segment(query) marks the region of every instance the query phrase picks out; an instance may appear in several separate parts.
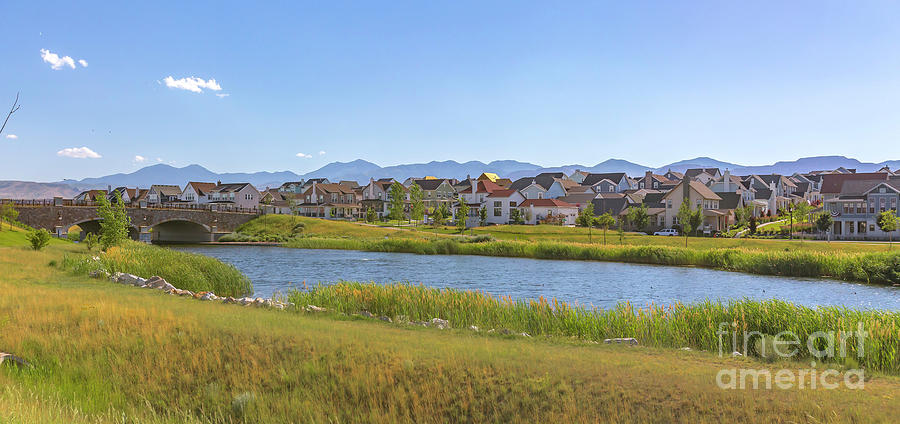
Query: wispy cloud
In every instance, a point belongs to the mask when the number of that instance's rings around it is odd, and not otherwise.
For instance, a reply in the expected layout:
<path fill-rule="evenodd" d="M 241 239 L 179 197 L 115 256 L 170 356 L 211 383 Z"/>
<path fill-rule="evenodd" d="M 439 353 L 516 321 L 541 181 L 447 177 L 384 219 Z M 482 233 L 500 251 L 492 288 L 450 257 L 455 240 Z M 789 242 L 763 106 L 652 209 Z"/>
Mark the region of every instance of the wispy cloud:
<path fill-rule="evenodd" d="M 306 159 L 314 157 L 310 154 L 306 154 L 301 152 L 302 153 L 297 153 L 296 156 L 300 158 L 306 158 Z"/>
<path fill-rule="evenodd" d="M 50 64 L 52 69 L 57 70 L 67 67 L 74 69 L 76 68 L 76 60 L 69 56 L 61 56 L 46 49 L 41 49 L 40 51 L 42 60 L 45 62 Z M 83 67 L 87 67 L 88 65 L 84 59 L 79 59 L 77 62 Z"/>
<path fill-rule="evenodd" d="M 92 159 L 101 158 L 101 155 L 95 152 L 87 147 L 81 147 L 79 148 L 66 148 L 59 151 L 57 153 L 58 156 L 65 157 L 83 159 L 90 158 Z"/>
<path fill-rule="evenodd" d="M 18 139 L 18 136 L 15 134 L 9 134 L 5 136 L 7 139 L 11 139 L 14 140 Z"/>
<path fill-rule="evenodd" d="M 196 77 L 188 77 L 175 80 L 171 75 L 163 79 L 163 81 L 167 87 L 179 89 L 199 93 L 203 92 L 203 88 L 214 91 L 219 91 L 223 88 L 213 79 L 206 80 Z"/>
<path fill-rule="evenodd" d="M 220 98 L 228 97 L 231 95 L 228 93 L 217 93 L 216 96 Z"/>
<path fill-rule="evenodd" d="M 325 155 L 326 153 L 323 149 L 321 152 L 320 150 L 318 154 L 321 156 L 321 155 Z"/>
<path fill-rule="evenodd" d="M 139 155 L 135 155 L 133 161 L 137 163 L 141 163 L 145 161 L 147 159 L 144 157 Z"/>

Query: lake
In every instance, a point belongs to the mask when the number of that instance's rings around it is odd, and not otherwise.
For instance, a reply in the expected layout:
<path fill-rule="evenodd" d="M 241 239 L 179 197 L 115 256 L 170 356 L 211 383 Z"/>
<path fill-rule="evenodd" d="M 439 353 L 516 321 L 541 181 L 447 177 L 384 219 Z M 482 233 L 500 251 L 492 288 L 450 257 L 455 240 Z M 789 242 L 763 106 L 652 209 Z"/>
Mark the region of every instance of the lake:
<path fill-rule="evenodd" d="M 371 281 L 379 283 L 402 281 L 434 287 L 484 291 L 496 295 L 508 295 L 514 298 L 554 298 L 571 303 L 608 307 L 624 301 L 643 306 L 651 303 L 668 305 L 677 302 L 690 303 L 708 299 L 781 299 L 808 306 L 832 305 L 858 309 L 900 310 L 900 288 L 868 285 L 831 280 L 765 276 L 696 268 L 604 262 L 550 260 L 456 255 L 425 255 L 337 250 L 298 249 L 258 246 L 180 246 L 171 248 L 211 256 L 234 265 L 252 280 L 256 296 L 267 297 L 278 291 L 285 292 L 291 288 L 340 281 Z"/>

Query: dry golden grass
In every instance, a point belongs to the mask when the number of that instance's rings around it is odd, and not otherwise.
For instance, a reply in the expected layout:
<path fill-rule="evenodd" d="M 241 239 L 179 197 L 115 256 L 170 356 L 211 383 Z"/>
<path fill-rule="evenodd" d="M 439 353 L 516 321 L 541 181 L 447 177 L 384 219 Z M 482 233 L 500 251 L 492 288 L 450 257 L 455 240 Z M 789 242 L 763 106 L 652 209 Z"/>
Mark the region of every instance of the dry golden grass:
<path fill-rule="evenodd" d="M 23 371 L 3 366 L 0 375 L 0 422 L 124 422 L 204 422 L 620 422 L 624 421 L 687 422 L 854 422 L 895 420 L 900 379 L 877 376 L 862 390 L 723 391 L 715 386 L 715 373 L 721 368 L 766 366 L 749 360 L 716 357 L 708 353 L 584 344 L 564 339 L 499 337 L 459 330 L 442 331 L 343 318 L 335 315 L 308 315 L 202 302 L 70 275 L 47 265 L 69 247 L 56 245 L 41 253 L 19 248 L 0 248 L 0 348 L 33 361 L 37 368 Z M 805 368 L 809 364 L 782 364 Z"/>

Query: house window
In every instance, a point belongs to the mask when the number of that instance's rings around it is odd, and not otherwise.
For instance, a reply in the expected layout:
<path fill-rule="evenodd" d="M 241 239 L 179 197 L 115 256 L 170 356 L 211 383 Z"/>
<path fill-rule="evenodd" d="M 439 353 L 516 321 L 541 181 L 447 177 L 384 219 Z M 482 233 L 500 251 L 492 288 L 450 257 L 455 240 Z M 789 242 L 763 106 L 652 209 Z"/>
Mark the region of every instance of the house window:
<path fill-rule="evenodd" d="M 667 199 L 666 206 L 668 208 L 672 208 L 672 199 Z"/>
<path fill-rule="evenodd" d="M 497 208 L 501 207 L 502 205 L 502 201 L 494 201 L 493 204 L 494 207 Z M 498 216 L 500 215 L 495 215 Z"/>
<path fill-rule="evenodd" d="M 859 233 L 865 233 L 866 231 L 866 224 L 868 224 L 864 221 L 859 221 L 858 223 L 858 227 Z"/>
<path fill-rule="evenodd" d="M 509 204 L 509 206 L 513 208 L 516 207 L 516 203 L 518 203 L 514 201 L 510 201 Z"/>
<path fill-rule="evenodd" d="M 659 187 L 659 183 L 656 181 L 654 181 L 653 184 L 653 188 L 656 189 Z"/>
<path fill-rule="evenodd" d="M 538 194 L 538 199 L 543 199 L 543 194 L 544 193 L 540 192 Z"/>
<path fill-rule="evenodd" d="M 493 216 L 498 217 L 502 216 L 502 209 L 499 207 L 495 207 L 493 210 Z"/>
<path fill-rule="evenodd" d="M 609 192 L 613 192 L 614 190 L 614 186 L 609 186 L 608 190 Z"/>

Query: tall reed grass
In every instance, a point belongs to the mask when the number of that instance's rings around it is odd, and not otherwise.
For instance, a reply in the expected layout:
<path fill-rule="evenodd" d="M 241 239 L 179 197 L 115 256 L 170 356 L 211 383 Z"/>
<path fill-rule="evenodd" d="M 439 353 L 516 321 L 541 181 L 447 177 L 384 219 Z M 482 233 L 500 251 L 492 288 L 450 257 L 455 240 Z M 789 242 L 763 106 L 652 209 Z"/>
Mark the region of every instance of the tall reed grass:
<path fill-rule="evenodd" d="M 636 246 L 591 245 L 557 242 L 536 242 L 494 241 L 479 243 L 461 243 L 452 239 L 431 240 L 399 239 L 368 240 L 308 237 L 291 241 L 284 246 L 298 248 L 340 249 L 423 254 L 470 255 L 534 258 L 541 259 L 587 260 L 680 266 L 694 266 L 765 275 L 819 278 L 830 278 L 875 284 L 900 284 L 900 252 L 844 253 L 828 253 L 799 250 L 757 250 L 734 248 L 705 250 L 666 246 Z"/>
<path fill-rule="evenodd" d="M 895 374 L 900 373 L 900 314 L 876 311 L 860 311 L 834 307 L 813 309 L 778 300 L 760 301 L 744 300 L 724 302 L 707 301 L 691 305 L 679 304 L 637 308 L 628 303 L 622 303 L 611 309 L 575 306 L 554 299 L 516 300 L 509 297 L 496 297 L 482 292 L 431 288 L 400 283 L 382 285 L 371 283 L 342 282 L 332 285 L 320 285 L 307 290 L 295 290 L 288 294 L 288 300 L 300 305 L 313 304 L 346 313 L 368 312 L 395 317 L 403 316 L 415 321 L 426 321 L 436 317 L 449 320 L 453 327 L 464 328 L 473 325 L 483 328 L 504 328 L 533 335 L 563 336 L 596 341 L 618 337 L 634 337 L 643 345 L 674 348 L 688 347 L 715 352 L 721 350 L 728 355 L 735 351 L 759 354 L 758 342 L 763 338 L 756 334 L 748 339 L 748 347 L 744 347 L 744 332 L 755 332 L 770 337 L 785 331 L 793 332 L 801 343 L 796 360 L 813 358 L 806 346 L 810 335 L 818 331 L 834 332 L 839 341 L 841 335 L 857 329 L 859 323 L 868 333 L 860 349 L 857 337 L 848 337 L 846 355 L 816 359 Z M 814 344 L 819 350 L 825 347 L 826 339 L 816 339 Z M 732 339 L 732 331 L 738 331 L 737 344 Z M 721 329 L 728 333 L 721 337 L 716 333 Z"/>
<path fill-rule="evenodd" d="M 99 253 L 93 258 L 80 255 L 66 255 L 62 261 L 62 266 L 77 273 L 86 274 L 94 270 L 105 270 L 111 273 L 120 272 L 133 274 L 145 278 L 159 275 L 177 288 L 194 291 L 211 291 L 221 296 L 242 296 L 254 292 L 249 278 L 232 265 L 224 263 L 214 258 L 202 255 L 168 249 L 136 242 L 128 242 L 124 245 L 114 247 L 103 253 Z"/>

